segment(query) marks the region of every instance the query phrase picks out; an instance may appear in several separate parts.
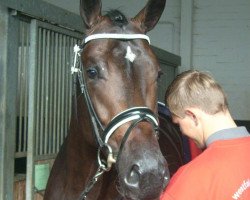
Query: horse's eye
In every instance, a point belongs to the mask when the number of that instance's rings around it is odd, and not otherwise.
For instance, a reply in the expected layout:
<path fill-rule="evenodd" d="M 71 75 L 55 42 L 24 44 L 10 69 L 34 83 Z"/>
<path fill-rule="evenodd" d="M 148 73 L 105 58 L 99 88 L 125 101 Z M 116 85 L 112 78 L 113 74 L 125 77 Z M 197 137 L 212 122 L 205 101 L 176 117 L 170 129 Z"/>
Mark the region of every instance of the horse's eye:
<path fill-rule="evenodd" d="M 98 75 L 98 71 L 96 67 L 91 67 L 86 70 L 87 74 L 90 79 L 95 79 Z"/>

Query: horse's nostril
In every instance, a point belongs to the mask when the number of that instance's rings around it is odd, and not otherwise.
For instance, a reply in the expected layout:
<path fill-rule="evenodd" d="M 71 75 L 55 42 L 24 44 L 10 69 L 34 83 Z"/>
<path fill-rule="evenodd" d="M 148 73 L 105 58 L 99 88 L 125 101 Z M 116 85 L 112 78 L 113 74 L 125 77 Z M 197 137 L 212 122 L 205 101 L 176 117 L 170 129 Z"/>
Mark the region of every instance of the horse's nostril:
<path fill-rule="evenodd" d="M 138 165 L 134 165 L 132 166 L 130 171 L 125 179 L 126 184 L 133 187 L 139 187 L 139 183 L 140 175 L 139 167 Z"/>

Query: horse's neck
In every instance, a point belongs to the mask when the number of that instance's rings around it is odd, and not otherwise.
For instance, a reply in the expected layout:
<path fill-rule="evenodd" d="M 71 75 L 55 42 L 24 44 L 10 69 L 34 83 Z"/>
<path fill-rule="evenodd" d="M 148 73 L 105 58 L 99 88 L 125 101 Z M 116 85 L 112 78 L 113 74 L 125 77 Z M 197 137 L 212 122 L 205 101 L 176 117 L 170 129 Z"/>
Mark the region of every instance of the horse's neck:
<path fill-rule="evenodd" d="M 75 117 L 72 111 L 72 117 L 69 132 L 67 137 L 58 154 L 53 167 L 48 183 L 45 195 L 45 200 L 64 199 L 78 199 L 81 193 L 84 189 L 85 185 L 97 168 L 96 163 L 96 150 L 93 145 L 88 144 L 85 138 L 86 132 L 91 131 L 91 127 L 85 114 L 81 114 Z M 84 113 L 86 112 L 79 110 L 82 106 L 78 106 L 78 113 Z M 98 196 L 99 192 L 97 187 L 95 192 Z M 92 197 L 93 200 L 98 198 L 98 197 Z M 99 186 L 100 191 L 101 186 Z"/>
<path fill-rule="evenodd" d="M 92 134 L 92 125 L 91 125 L 89 117 L 88 112 L 84 103 L 82 96 L 79 96 L 77 100 L 77 104 L 74 105 L 73 108 L 70 126 L 69 133 L 67 137 L 66 144 L 66 153 L 68 157 L 71 161 L 69 164 L 80 165 L 80 163 L 84 163 L 84 165 L 88 164 L 91 165 L 91 163 L 95 163 L 96 159 L 96 151 L 97 151 L 94 143 L 95 141 L 91 138 L 90 137 Z M 76 158 L 72 161 L 72 157 Z M 92 143 L 90 142 L 93 141 Z"/>

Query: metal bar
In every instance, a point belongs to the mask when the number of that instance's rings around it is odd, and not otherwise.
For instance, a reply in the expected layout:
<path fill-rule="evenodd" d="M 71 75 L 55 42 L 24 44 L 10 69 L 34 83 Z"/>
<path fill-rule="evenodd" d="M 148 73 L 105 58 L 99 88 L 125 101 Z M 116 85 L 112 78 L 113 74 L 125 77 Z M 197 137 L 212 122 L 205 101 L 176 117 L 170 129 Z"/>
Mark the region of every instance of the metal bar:
<path fill-rule="evenodd" d="M 20 46 L 18 46 L 18 71 L 17 88 L 17 111 L 18 109 L 17 116 L 17 125 L 18 129 L 16 135 L 16 147 L 15 151 L 16 151 L 15 153 L 19 152 L 20 142 L 20 110 L 21 94 L 21 78 L 22 80 L 21 76 L 22 72 L 21 66 L 22 68 L 21 61 L 21 57 L 22 59 L 21 55 Z M 21 31 L 18 32 L 20 32 L 19 35 L 19 41 L 20 39 Z"/>
<path fill-rule="evenodd" d="M 71 55 L 70 53 L 71 49 L 72 37 L 69 37 L 68 40 L 68 47 L 67 52 L 68 62 L 68 66 L 66 76 L 66 98 L 65 96 L 66 100 L 65 106 L 66 108 L 66 112 L 65 117 L 66 115 L 65 124 L 65 129 L 67 133 L 68 126 L 69 105 L 71 108 L 71 105 L 70 105 L 69 104 L 70 87 L 69 82 L 69 73 L 71 76 L 70 71 L 71 63 L 72 59 L 71 61 Z M 66 137 L 66 133 L 65 133 L 64 137 Z"/>
<path fill-rule="evenodd" d="M 35 95 L 36 87 L 36 67 L 37 45 L 37 24 L 36 20 L 32 20 L 31 22 L 30 33 L 30 49 L 29 70 L 29 109 L 28 113 L 29 117 L 28 122 L 28 141 L 27 162 L 27 167 L 26 188 L 26 200 L 33 200 L 33 195 L 34 175 L 34 154 L 35 148 L 34 144 L 35 134 L 35 119 L 36 121 L 35 115 L 36 93 Z"/>
<path fill-rule="evenodd" d="M 65 75 L 65 106 L 65 112 L 64 129 L 64 138 L 66 137 L 68 126 L 68 117 L 70 107 L 71 108 L 71 104 L 70 106 L 69 104 L 69 73 L 71 76 L 70 72 L 71 60 L 70 54 L 71 46 L 72 37 L 69 37 L 68 35 L 66 43 L 67 41 L 66 55 L 65 55 L 67 58 L 68 64 L 66 64 Z"/>
<path fill-rule="evenodd" d="M 44 99 L 45 93 L 45 70 L 46 64 L 45 66 L 46 58 L 46 31 L 44 28 L 42 31 L 43 48 L 42 46 L 42 61 L 41 68 L 42 66 L 41 79 L 42 79 L 41 84 L 41 96 L 39 100 L 41 104 L 40 103 L 41 108 L 40 119 L 40 128 L 39 126 L 40 134 L 40 144 L 39 155 L 42 154 L 43 154 L 44 150 L 43 137 L 44 139 L 44 107 L 45 97 Z"/>
<path fill-rule="evenodd" d="M 15 158 L 22 158 L 27 156 L 27 151 L 25 152 L 16 152 L 15 154 Z"/>
<path fill-rule="evenodd" d="M 62 57 L 62 34 L 59 34 L 59 39 L 58 60 L 57 70 L 58 76 L 58 85 L 57 90 L 58 94 L 57 103 L 58 107 L 57 108 L 57 139 L 56 150 L 59 151 L 60 143 L 60 139 L 61 129 L 60 124 L 61 112 L 60 108 L 61 108 L 60 104 L 61 104 L 61 89 L 62 82 L 61 73 Z"/>
<path fill-rule="evenodd" d="M 49 70 L 50 64 L 49 66 L 50 50 L 50 41 L 51 43 L 50 37 L 51 31 L 49 30 L 47 30 L 46 43 L 47 44 L 46 49 L 46 62 L 45 66 L 46 66 L 44 77 L 46 79 L 45 84 L 45 113 L 44 136 L 43 141 L 44 139 L 44 152 L 42 153 L 47 154 L 48 152 L 48 125 L 49 107 L 48 109 L 49 105 L 48 102 L 50 97 L 49 96 Z"/>
<path fill-rule="evenodd" d="M 69 89 L 69 101 L 68 110 L 69 108 L 68 113 L 68 124 L 70 124 L 71 113 L 72 111 L 71 112 L 72 98 L 72 75 L 70 75 L 68 80 L 69 82 L 68 81 Z M 73 48 L 76 43 L 77 43 L 77 39 L 76 38 L 72 38 L 70 50 L 70 64 L 74 63 L 73 62 Z"/>
<path fill-rule="evenodd" d="M 72 96 L 72 76 L 70 72 L 70 69 L 73 62 L 73 47 L 75 43 L 75 41 L 74 37 L 70 37 L 68 52 L 69 65 L 67 71 L 67 88 L 68 86 L 67 95 L 67 117 L 66 121 L 67 127 L 66 126 L 67 132 L 66 130 L 65 136 L 66 138 L 66 133 L 68 132 L 68 128 L 70 123 L 71 114 L 72 102 L 71 104 Z"/>
<path fill-rule="evenodd" d="M 21 45 L 19 49 L 20 49 L 20 54 L 21 52 L 20 59 L 21 75 L 20 90 L 20 94 L 19 111 L 19 124 L 18 141 L 18 152 L 20 152 L 22 151 L 23 137 L 23 133 L 22 135 L 23 129 L 23 100 L 25 95 L 24 88 L 24 53 L 24 27 L 23 23 L 21 23 L 20 34 L 20 43 Z"/>
<path fill-rule="evenodd" d="M 17 111 L 16 106 L 17 92 L 18 62 L 18 54 L 19 32 L 19 21 L 15 18 L 9 15 L 9 10 L 5 7 L 0 5 L 0 58 L 0 100 L 1 104 L 0 115 L 0 199 L 9 200 L 13 199 L 14 163 L 15 144 L 16 128 L 16 121 Z"/>
<path fill-rule="evenodd" d="M 63 35 L 63 40 L 62 47 L 63 45 L 62 52 L 62 60 L 61 75 L 63 83 L 62 84 L 62 90 L 61 99 L 62 99 L 61 106 L 61 121 L 60 128 L 61 126 L 60 141 L 60 146 L 63 142 L 64 138 L 64 131 L 65 133 L 64 126 L 65 110 L 65 82 L 66 66 L 66 35 Z"/>
<path fill-rule="evenodd" d="M 37 63 L 36 61 L 37 67 L 37 72 L 36 81 L 37 79 L 36 86 L 36 99 L 39 100 L 40 98 L 41 79 L 40 81 L 41 73 L 41 65 L 42 47 L 42 29 L 40 28 L 38 28 L 38 39 L 37 43 L 38 47 L 37 54 Z M 37 120 L 35 122 L 36 126 L 35 127 L 35 142 L 36 140 L 35 147 L 35 155 L 37 155 L 39 154 L 40 134 L 39 127 L 40 129 L 39 122 L 41 122 L 37 119 L 39 119 L 40 111 L 40 104 L 37 100 L 36 107 L 36 118 Z"/>
<path fill-rule="evenodd" d="M 56 33 L 55 36 L 55 57 L 54 74 L 54 92 L 52 93 L 54 93 L 53 97 L 54 95 L 53 101 L 54 99 L 53 104 L 54 104 L 53 109 L 53 145 L 54 143 L 53 148 L 53 153 L 56 153 L 56 144 L 57 130 L 56 125 L 57 121 L 56 118 L 57 104 L 56 106 L 57 98 L 57 71 L 58 59 L 57 55 L 58 57 L 58 33 Z"/>
<path fill-rule="evenodd" d="M 28 73 L 27 75 L 28 71 L 29 62 L 28 64 L 29 56 L 29 39 L 30 41 L 29 34 L 29 27 L 27 23 L 25 23 L 26 39 L 26 44 L 25 59 L 25 63 L 24 68 L 25 66 L 25 73 L 24 71 L 25 77 L 25 92 L 24 109 L 25 107 L 24 114 L 24 133 L 23 148 L 23 152 L 27 151 L 27 135 L 28 117 Z"/>
<path fill-rule="evenodd" d="M 49 117 L 49 142 L 49 151 L 50 155 L 52 153 L 53 145 L 53 119 L 52 121 L 53 113 L 53 98 L 54 90 L 53 84 L 54 86 L 53 72 L 54 64 L 54 60 L 55 54 L 54 56 L 55 46 L 55 32 L 52 32 L 51 35 L 51 48 L 50 65 L 50 84 L 50 96 Z"/>
<path fill-rule="evenodd" d="M 35 161 L 41 161 L 46 160 L 55 159 L 57 155 L 57 153 L 52 154 L 51 152 L 51 154 L 43 155 L 39 155 L 35 157 Z"/>

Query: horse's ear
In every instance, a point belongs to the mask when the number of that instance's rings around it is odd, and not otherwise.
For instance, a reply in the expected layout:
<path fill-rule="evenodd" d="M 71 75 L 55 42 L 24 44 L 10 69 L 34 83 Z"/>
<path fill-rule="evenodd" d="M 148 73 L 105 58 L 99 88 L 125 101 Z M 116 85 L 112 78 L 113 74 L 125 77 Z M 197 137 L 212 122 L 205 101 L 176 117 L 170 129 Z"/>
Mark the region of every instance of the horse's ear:
<path fill-rule="evenodd" d="M 166 1 L 167 0 L 149 0 L 145 7 L 132 19 L 139 23 L 140 23 L 142 29 L 145 33 L 151 30 L 152 30 L 159 20 L 165 7 Z"/>
<path fill-rule="evenodd" d="M 102 7 L 101 0 L 80 0 L 80 14 L 85 24 L 87 29 L 91 28 L 92 26 L 96 24 L 98 20 L 101 16 L 101 9 Z"/>

